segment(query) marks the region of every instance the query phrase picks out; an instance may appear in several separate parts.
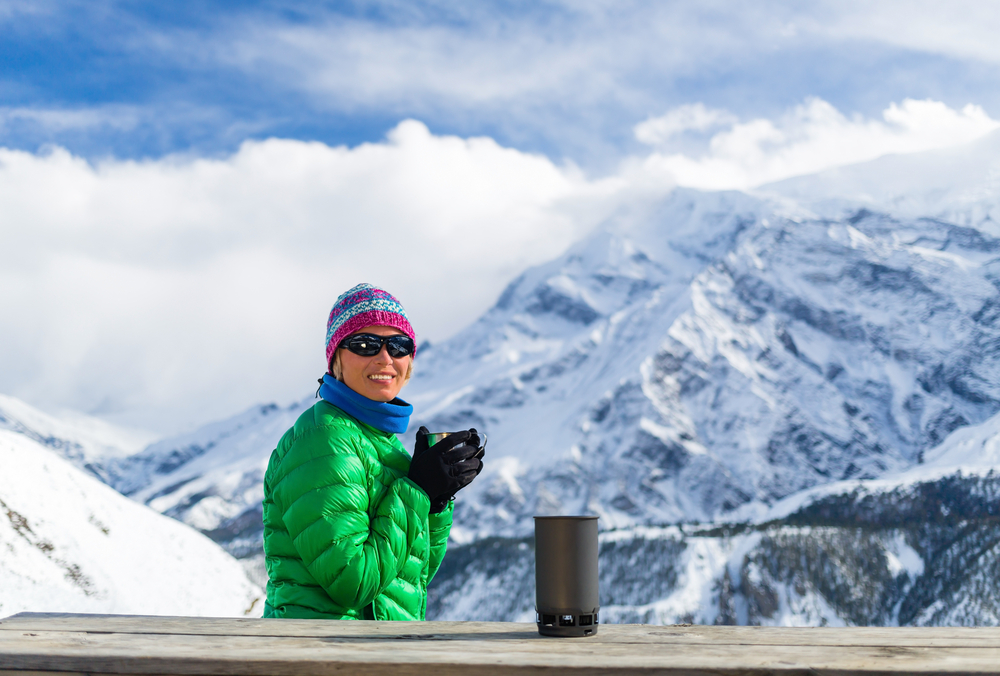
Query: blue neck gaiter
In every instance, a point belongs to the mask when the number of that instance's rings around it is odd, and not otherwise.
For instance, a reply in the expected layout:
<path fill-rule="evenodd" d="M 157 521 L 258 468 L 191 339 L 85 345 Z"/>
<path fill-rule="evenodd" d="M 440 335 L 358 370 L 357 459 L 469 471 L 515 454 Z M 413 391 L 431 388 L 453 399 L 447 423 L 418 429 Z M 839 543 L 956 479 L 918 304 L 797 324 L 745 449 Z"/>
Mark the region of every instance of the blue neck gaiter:
<path fill-rule="evenodd" d="M 380 402 L 369 399 L 356 392 L 329 374 L 325 374 L 319 393 L 324 400 L 339 408 L 349 415 L 362 422 L 384 432 L 400 434 L 406 431 L 414 407 L 397 397 L 390 402 Z"/>

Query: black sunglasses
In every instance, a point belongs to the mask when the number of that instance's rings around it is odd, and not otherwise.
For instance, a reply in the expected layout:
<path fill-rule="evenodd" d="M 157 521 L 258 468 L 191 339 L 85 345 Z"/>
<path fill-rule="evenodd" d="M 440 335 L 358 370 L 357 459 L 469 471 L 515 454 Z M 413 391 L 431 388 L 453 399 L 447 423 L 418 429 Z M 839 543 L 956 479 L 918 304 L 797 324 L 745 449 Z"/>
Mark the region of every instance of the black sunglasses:
<path fill-rule="evenodd" d="M 347 349 L 355 354 L 368 357 L 377 355 L 381 350 L 383 345 L 387 345 L 387 353 L 394 358 L 400 358 L 412 354 L 414 350 L 414 344 L 412 339 L 405 335 L 381 336 L 363 333 L 349 336 L 340 343 L 338 347 Z"/>

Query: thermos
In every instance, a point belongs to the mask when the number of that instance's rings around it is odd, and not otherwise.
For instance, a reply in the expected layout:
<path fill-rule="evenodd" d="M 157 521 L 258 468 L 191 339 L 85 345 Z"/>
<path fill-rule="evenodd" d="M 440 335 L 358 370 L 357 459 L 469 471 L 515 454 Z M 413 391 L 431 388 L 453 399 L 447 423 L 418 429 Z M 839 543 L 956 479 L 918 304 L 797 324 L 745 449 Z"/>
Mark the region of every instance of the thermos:
<path fill-rule="evenodd" d="M 599 608 L 598 583 L 598 516 L 535 516 L 536 618 L 539 633 L 548 636 L 591 636 L 597 633 Z"/>

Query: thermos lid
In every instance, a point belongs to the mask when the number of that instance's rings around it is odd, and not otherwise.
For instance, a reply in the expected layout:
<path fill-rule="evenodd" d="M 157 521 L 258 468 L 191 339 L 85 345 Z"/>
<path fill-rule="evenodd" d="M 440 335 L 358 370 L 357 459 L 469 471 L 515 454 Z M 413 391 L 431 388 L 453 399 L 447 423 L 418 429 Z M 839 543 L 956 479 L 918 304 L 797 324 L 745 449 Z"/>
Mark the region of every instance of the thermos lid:
<path fill-rule="evenodd" d="M 597 519 L 600 517 L 596 515 L 586 515 L 582 516 L 534 516 L 533 518 L 537 520 L 586 520 Z"/>

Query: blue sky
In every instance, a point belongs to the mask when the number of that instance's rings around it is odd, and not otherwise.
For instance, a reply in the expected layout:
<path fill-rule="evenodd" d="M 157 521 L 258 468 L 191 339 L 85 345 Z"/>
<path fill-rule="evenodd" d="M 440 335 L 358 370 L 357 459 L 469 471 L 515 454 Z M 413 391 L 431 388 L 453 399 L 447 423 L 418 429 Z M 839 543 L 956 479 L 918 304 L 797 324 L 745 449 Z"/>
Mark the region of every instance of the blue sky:
<path fill-rule="evenodd" d="M 996 3 L 883 2 L 876 13 L 865 3 L 839 2 L 294 2 L 0 1 L 0 106 L 6 109 L 0 144 L 29 151 L 52 142 L 85 157 L 156 157 L 175 152 L 232 153 L 247 138 L 281 137 L 350 145 L 379 140 L 403 118 L 421 119 L 434 133 L 492 137 L 503 145 L 571 161 L 599 173 L 637 146 L 630 129 L 637 123 L 687 103 L 699 102 L 745 117 L 773 117 L 810 97 L 820 97 L 847 115 L 877 116 L 889 103 L 907 98 L 935 100 L 956 108 L 972 102 L 1000 118 L 1000 50 L 989 46 L 1000 25 Z"/>
<path fill-rule="evenodd" d="M 974 1 L 648 2 L 621 0 L 454 2 L 152 2 L 141 0 L 0 0 L 0 385 L 0 391 L 46 409 L 68 408 L 165 433 L 190 428 L 260 402 L 286 403 L 307 394 L 321 371 L 326 314 L 337 294 L 361 281 L 383 285 L 403 300 L 421 340 L 440 341 L 475 320 L 523 268 L 551 259 L 622 206 L 659 197 L 679 185 L 702 189 L 744 189 L 882 156 L 958 146 L 1000 129 L 1000 2 Z"/>

